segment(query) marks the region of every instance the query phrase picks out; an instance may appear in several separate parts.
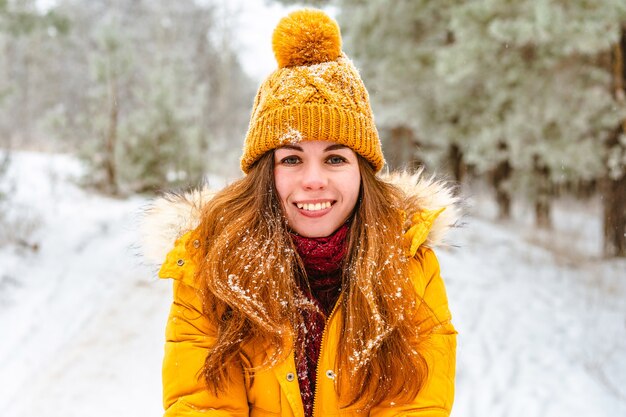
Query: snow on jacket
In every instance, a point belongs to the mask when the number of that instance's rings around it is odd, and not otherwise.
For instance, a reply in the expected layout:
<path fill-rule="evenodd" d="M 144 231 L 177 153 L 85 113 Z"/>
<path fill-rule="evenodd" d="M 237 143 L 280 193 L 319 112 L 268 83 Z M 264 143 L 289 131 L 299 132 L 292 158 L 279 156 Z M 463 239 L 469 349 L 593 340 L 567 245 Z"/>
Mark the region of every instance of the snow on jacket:
<path fill-rule="evenodd" d="M 293 350 L 283 362 L 269 369 L 255 372 L 253 379 L 244 368 L 257 366 L 267 354 L 260 346 L 250 347 L 245 356 L 252 362 L 231 370 L 232 378 L 225 391 L 215 395 L 207 389 L 201 372 L 208 350 L 214 341 L 215 328 L 202 313 L 202 304 L 194 278 L 195 268 L 193 252 L 199 247 L 199 242 L 193 240 L 191 231 L 198 225 L 202 204 L 212 197 L 209 191 L 203 190 L 183 195 L 171 196 L 157 200 L 149 211 L 144 222 L 144 248 L 146 257 L 156 262 L 164 260 L 158 277 L 174 279 L 173 301 L 166 329 L 165 354 L 163 364 L 163 400 L 166 417 L 229 416 L 264 416 L 303 417 L 304 413 L 299 388 Z M 454 391 L 456 332 L 452 324 L 444 284 L 441 278 L 437 259 L 431 248 L 443 242 L 445 231 L 453 226 L 458 217 L 456 202 L 449 189 L 432 179 L 426 179 L 417 174 L 394 174 L 383 179 L 400 186 L 407 195 L 412 196 L 412 207 L 405 207 L 405 213 L 413 213 L 410 226 L 403 236 L 409 263 L 409 272 L 418 292 L 442 324 L 435 333 L 430 336 L 432 348 L 425 355 L 429 369 L 429 378 L 417 397 L 409 403 L 374 407 L 368 414 L 373 417 L 401 416 L 432 417 L 448 416 L 452 406 Z M 314 416 L 364 416 L 356 410 L 349 408 L 340 409 L 334 384 L 336 352 L 338 348 L 342 310 L 338 307 L 329 318 L 324 333 L 318 368 Z"/>

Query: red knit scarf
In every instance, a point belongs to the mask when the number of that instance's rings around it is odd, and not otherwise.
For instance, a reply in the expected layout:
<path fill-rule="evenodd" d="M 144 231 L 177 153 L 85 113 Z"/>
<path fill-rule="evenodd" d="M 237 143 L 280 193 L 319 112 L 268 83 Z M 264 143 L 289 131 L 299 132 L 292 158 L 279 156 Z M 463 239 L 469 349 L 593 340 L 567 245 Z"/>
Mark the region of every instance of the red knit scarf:
<path fill-rule="evenodd" d="M 301 309 L 303 327 L 299 331 L 296 346 L 296 364 L 300 389 L 306 417 L 312 416 L 317 372 L 317 364 L 321 348 L 322 337 L 327 317 L 331 312 L 341 292 L 341 281 L 342 265 L 347 250 L 346 239 L 348 228 L 347 224 L 341 227 L 330 236 L 319 238 L 308 238 L 296 235 L 291 235 L 297 250 L 303 262 L 308 279 L 300 279 L 300 288 L 313 307 Z"/>

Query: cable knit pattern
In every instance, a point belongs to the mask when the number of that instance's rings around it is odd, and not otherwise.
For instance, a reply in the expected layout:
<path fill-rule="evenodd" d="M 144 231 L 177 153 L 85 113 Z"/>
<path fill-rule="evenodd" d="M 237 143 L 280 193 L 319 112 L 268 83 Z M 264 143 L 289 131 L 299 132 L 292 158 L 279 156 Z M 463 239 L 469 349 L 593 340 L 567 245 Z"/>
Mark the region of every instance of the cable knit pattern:
<path fill-rule="evenodd" d="M 377 172 L 384 166 L 384 159 L 367 91 L 354 64 L 340 49 L 341 42 L 339 29 L 335 21 L 321 11 L 305 10 L 290 14 L 280 22 L 275 30 L 274 49 L 281 67 L 274 71 L 260 86 L 254 101 L 250 122 L 244 145 L 241 167 L 246 174 L 252 165 L 266 152 L 289 143 L 317 140 L 332 141 L 347 146 L 370 162 Z M 280 62 L 285 43 L 288 50 L 287 64 Z M 320 34 L 320 28 L 336 28 Z"/>

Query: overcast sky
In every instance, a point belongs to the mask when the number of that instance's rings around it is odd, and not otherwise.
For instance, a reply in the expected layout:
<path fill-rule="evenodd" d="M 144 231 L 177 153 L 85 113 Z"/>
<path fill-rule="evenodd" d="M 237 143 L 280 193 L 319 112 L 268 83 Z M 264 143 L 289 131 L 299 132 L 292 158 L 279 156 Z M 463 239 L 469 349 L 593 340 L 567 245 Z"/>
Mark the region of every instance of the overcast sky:
<path fill-rule="evenodd" d="M 251 76 L 260 81 L 277 67 L 271 46 L 271 38 L 273 30 L 280 19 L 291 11 L 303 6 L 294 6 L 286 7 L 271 1 L 265 0 L 222 0 L 233 13 L 239 21 L 238 29 L 235 34 L 240 43 L 242 64 L 244 68 Z M 335 11 L 331 8 L 324 9 L 332 16 L 336 16 Z"/>
<path fill-rule="evenodd" d="M 266 0 L 233 0 L 229 2 L 225 1 L 238 21 L 237 29 L 234 34 L 240 43 L 241 59 L 244 69 L 254 78 L 259 81 L 263 79 L 277 67 L 271 46 L 271 35 L 278 21 L 291 10 L 295 7 L 286 7 L 272 2 L 268 5 Z"/>

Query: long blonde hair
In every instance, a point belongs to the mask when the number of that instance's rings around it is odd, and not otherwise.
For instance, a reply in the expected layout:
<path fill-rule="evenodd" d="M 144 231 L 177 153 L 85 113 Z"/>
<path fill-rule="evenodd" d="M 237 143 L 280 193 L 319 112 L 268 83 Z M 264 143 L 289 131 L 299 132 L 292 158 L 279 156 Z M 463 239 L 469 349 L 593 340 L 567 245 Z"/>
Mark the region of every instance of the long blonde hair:
<path fill-rule="evenodd" d="M 289 353 L 301 319 L 302 297 L 297 284 L 298 277 L 305 273 L 290 236 L 279 198 L 274 186 L 274 156 L 271 150 L 258 160 L 246 176 L 225 188 L 203 207 L 202 219 L 196 233 L 201 242 L 196 276 L 203 288 L 204 312 L 216 327 L 216 340 L 206 358 L 203 374 L 209 388 L 216 392 L 223 389 L 228 378 L 228 364 L 245 362 L 243 347 L 252 342 L 263 341 L 272 353 L 264 363 L 249 372 L 272 366 Z M 342 405 L 367 409 L 386 400 L 400 401 L 417 396 L 428 374 L 427 364 L 419 350 L 419 340 L 429 332 L 432 314 L 416 293 L 408 272 L 408 264 L 402 243 L 404 221 L 401 211 L 405 197 L 397 188 L 377 178 L 369 163 L 358 156 L 362 181 L 359 199 L 355 207 L 348 238 L 348 248 L 342 278 L 342 296 L 339 301 L 343 317 L 338 347 L 336 388 Z"/>

